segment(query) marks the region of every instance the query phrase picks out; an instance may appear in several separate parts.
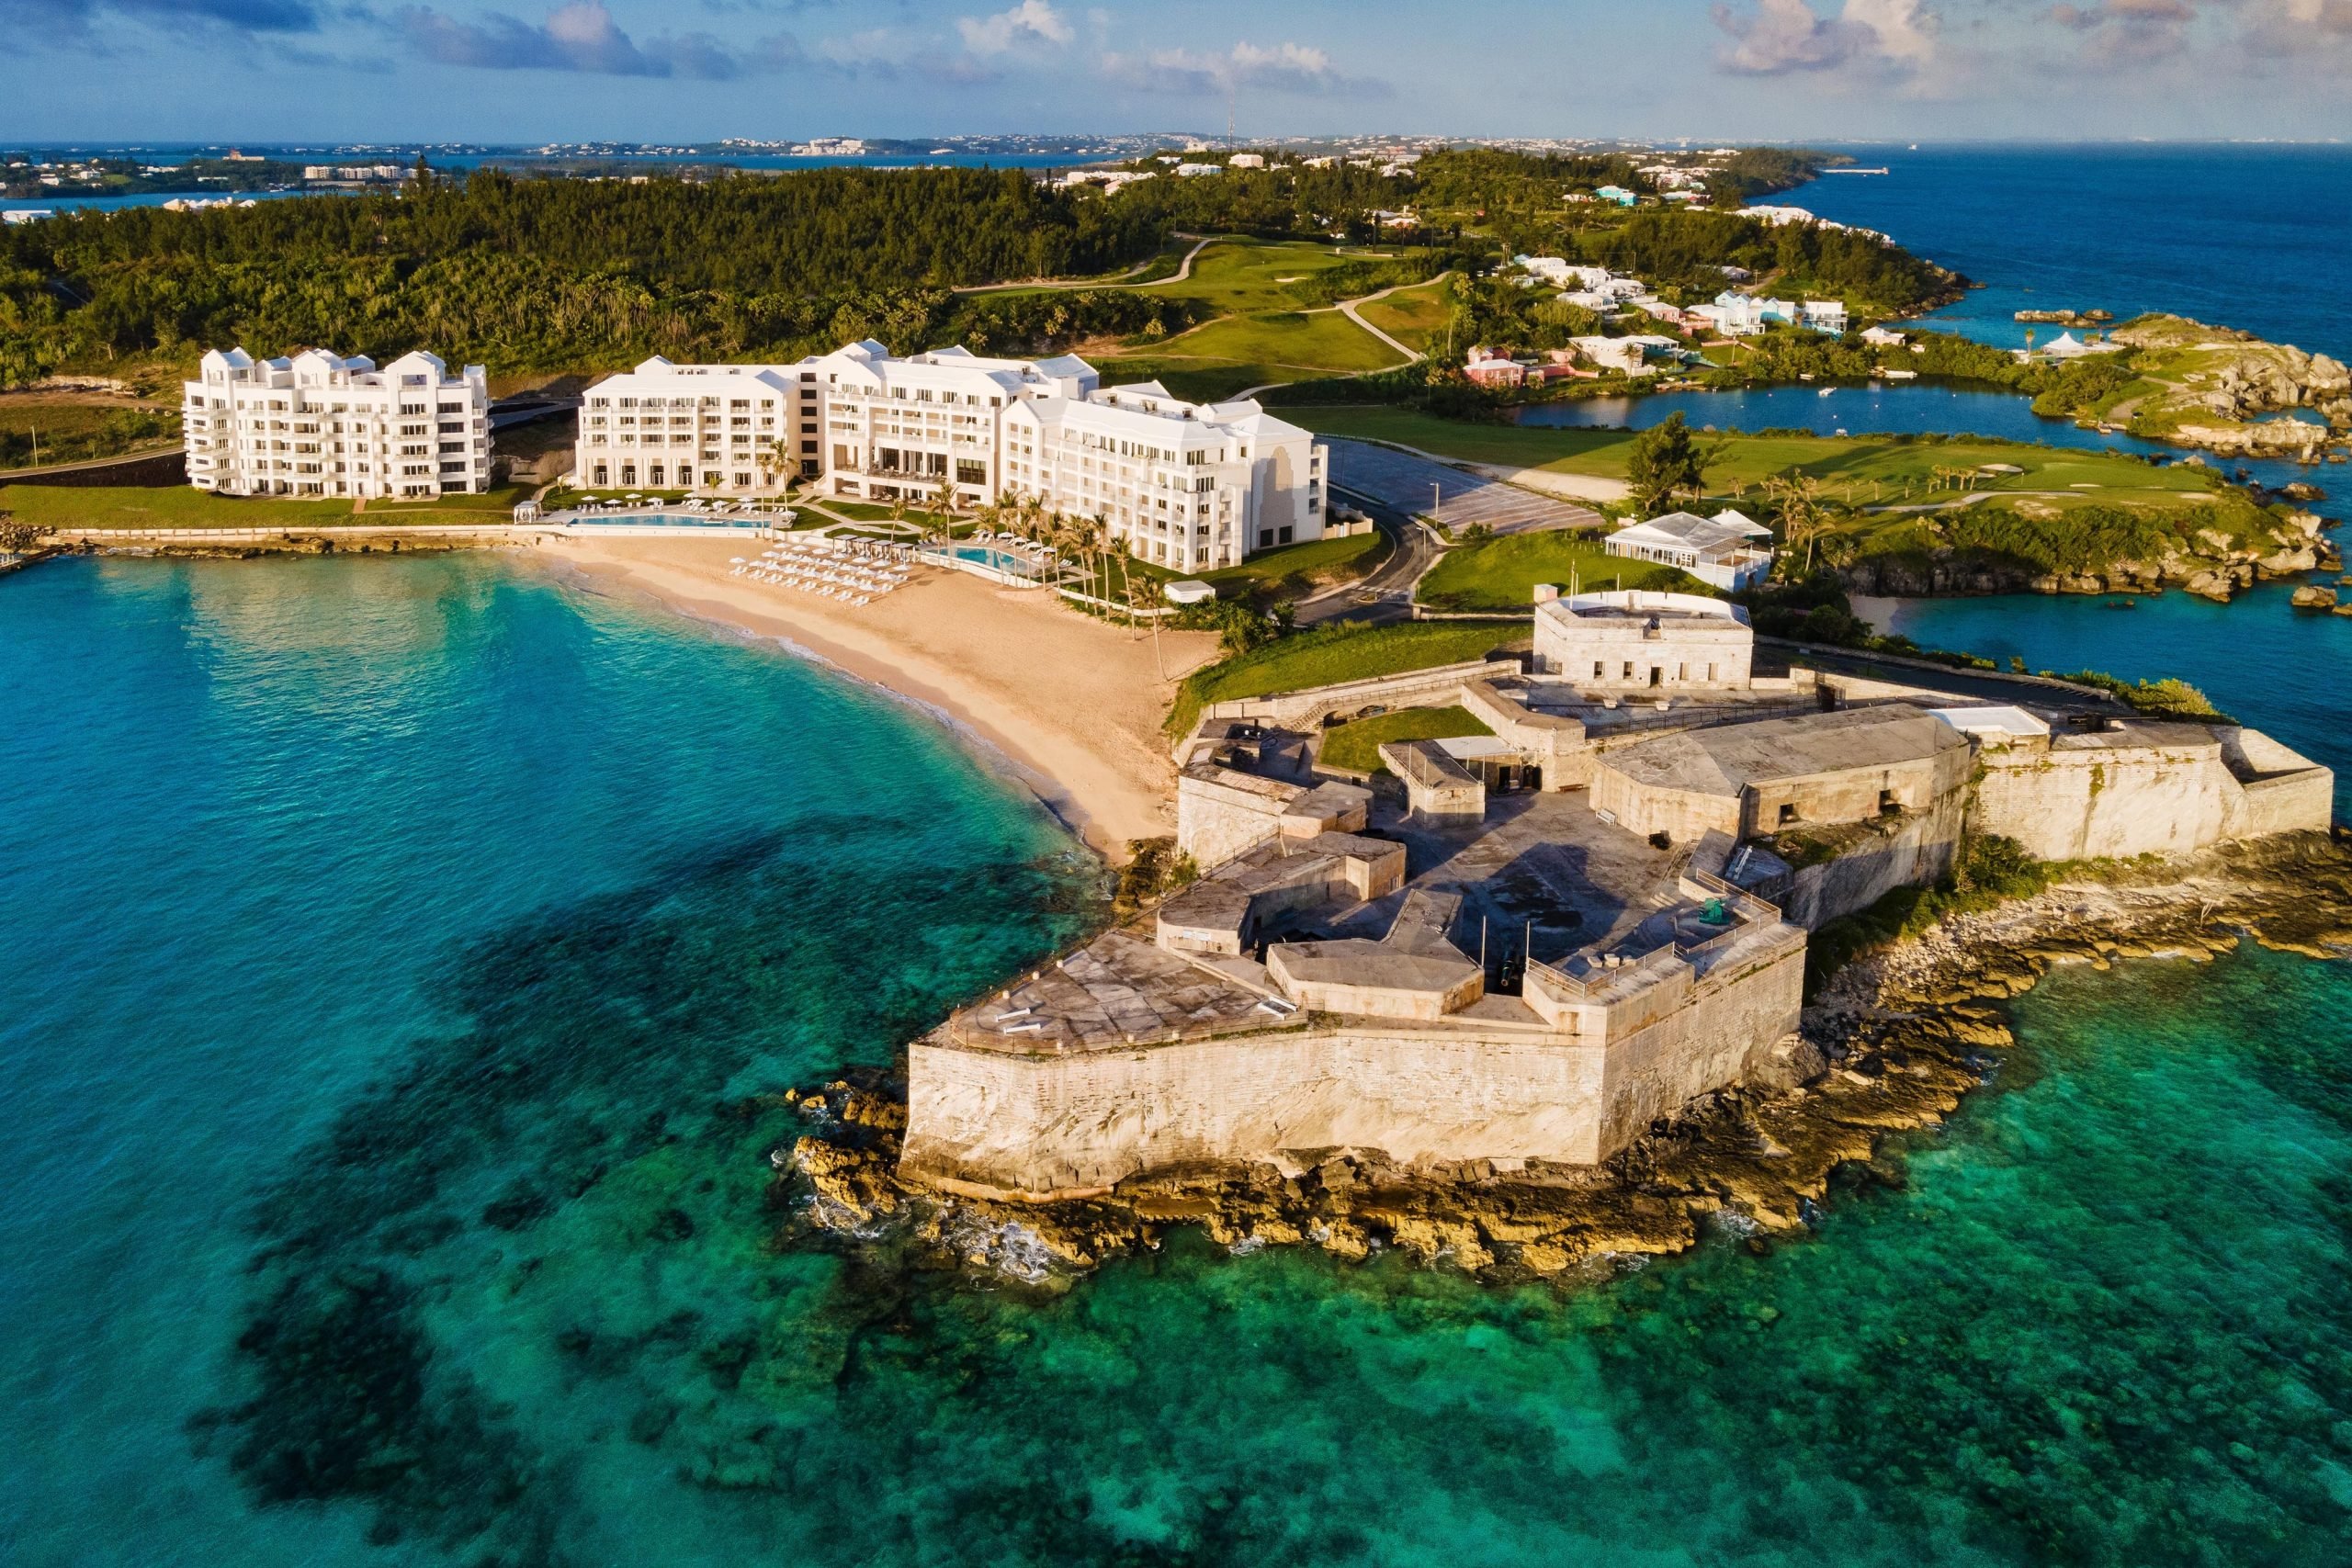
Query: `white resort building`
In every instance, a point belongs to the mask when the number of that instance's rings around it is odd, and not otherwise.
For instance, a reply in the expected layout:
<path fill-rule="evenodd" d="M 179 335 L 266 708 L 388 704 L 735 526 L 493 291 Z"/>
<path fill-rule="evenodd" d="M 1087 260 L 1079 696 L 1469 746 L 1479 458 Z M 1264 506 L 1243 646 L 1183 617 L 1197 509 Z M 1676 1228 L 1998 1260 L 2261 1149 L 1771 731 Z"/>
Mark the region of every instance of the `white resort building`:
<path fill-rule="evenodd" d="M 1156 381 L 1088 392 L 1082 397 L 1025 400 L 1007 414 L 1006 494 L 1037 497 L 1053 509 L 1102 520 L 1112 541 L 1137 558 L 1183 570 L 1212 570 L 1238 563 L 1255 551 L 1321 537 L 1327 508 L 1327 452 L 1307 431 L 1270 416 L 1253 400 L 1202 406 L 1174 397 Z"/>
<path fill-rule="evenodd" d="M 698 490 L 734 494 L 771 493 L 791 474 L 815 470 L 819 435 L 814 381 L 797 366 L 679 365 L 656 355 L 626 373 L 607 378 L 587 389 L 579 419 L 576 458 L 577 481 L 591 488 Z"/>
<path fill-rule="evenodd" d="M 453 376 L 437 356 L 417 350 L 380 368 L 366 356 L 343 357 L 322 348 L 257 361 L 239 348 L 205 354 L 198 378 L 184 383 L 183 416 L 187 468 L 192 486 L 224 494 L 410 499 L 486 491 L 491 478 L 486 370 L 474 365 Z"/>
<path fill-rule="evenodd" d="M 795 477 L 810 480 L 819 493 L 848 501 L 963 505 L 1034 497 L 1054 511 L 1102 519 L 1111 540 L 1138 558 L 1188 571 L 1233 565 L 1255 551 L 1321 537 L 1328 505 L 1326 449 L 1306 431 L 1270 416 L 1253 400 L 1208 405 L 1188 402 L 1153 383 L 1103 389 L 1097 370 L 1076 355 L 1032 361 L 987 357 L 952 347 L 899 358 L 869 339 L 787 366 L 680 366 L 658 357 L 589 388 L 582 412 L 575 475 L 587 489 L 673 489 L 729 495 L 774 495 Z"/>
<path fill-rule="evenodd" d="M 1735 510 L 1726 510 L 1709 519 L 1681 511 L 1627 525 L 1612 534 L 1605 543 L 1608 554 L 1673 566 L 1719 589 L 1734 592 L 1761 581 L 1769 575 L 1774 558 L 1770 529 Z"/>

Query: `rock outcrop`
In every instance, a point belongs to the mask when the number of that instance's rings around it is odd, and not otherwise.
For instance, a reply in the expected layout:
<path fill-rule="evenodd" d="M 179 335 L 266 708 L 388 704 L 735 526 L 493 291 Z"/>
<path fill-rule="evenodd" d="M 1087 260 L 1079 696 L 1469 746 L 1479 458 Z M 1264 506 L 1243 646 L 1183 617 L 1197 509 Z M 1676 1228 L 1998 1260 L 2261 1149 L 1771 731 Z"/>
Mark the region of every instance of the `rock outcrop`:
<path fill-rule="evenodd" d="M 2252 334 L 2172 316 L 2143 317 L 2111 332 L 2110 339 L 2135 351 L 2132 369 L 2163 389 L 2115 411 L 2115 418 L 2128 416 L 2135 433 L 2226 453 L 2249 456 L 2315 457 L 2337 434 L 2352 428 L 2352 371 L 2332 357 L 2264 341 Z M 2316 419 L 2278 418 L 2300 409 L 2318 415 Z"/>
<path fill-rule="evenodd" d="M 1157 1171 L 1086 1201 L 1035 1204 L 979 1199 L 903 1181 L 896 1168 L 904 1110 L 890 1083 L 840 1080 L 795 1098 L 810 1131 L 774 1155 L 778 1208 L 854 1246 L 901 1249 L 919 1266 L 983 1269 L 1047 1283 L 1193 1224 L 1236 1251 L 1271 1245 L 1315 1245 L 1351 1259 L 1385 1247 L 1498 1280 L 1555 1275 L 1627 1256 L 1680 1251 L 1718 1217 L 1763 1237 L 1801 1225 L 1839 1167 L 1884 1165 L 1884 1134 L 1941 1121 L 2013 1041 L 2002 1006 L 2057 964 L 2165 956 L 2207 958 L 2245 940 L 2316 957 L 2352 956 L 2352 851 L 2318 834 L 2221 849 L 2165 866 L 2120 866 L 2111 880 L 2070 882 L 2036 897 L 1948 923 L 1922 939 L 1849 964 L 1806 1011 L 1803 1027 L 1748 1083 L 1695 1102 L 1602 1166 L 1404 1169 L 1370 1149 L 1340 1148 L 1292 1166 Z"/>

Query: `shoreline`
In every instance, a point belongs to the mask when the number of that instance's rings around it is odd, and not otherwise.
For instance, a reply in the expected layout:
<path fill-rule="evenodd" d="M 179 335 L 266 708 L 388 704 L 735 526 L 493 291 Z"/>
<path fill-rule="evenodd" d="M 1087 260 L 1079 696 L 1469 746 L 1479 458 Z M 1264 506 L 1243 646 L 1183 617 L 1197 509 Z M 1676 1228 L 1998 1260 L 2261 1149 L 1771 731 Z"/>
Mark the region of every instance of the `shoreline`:
<path fill-rule="evenodd" d="M 859 609 L 728 575 L 730 553 L 744 541 L 645 538 L 566 541 L 529 558 L 595 583 L 626 589 L 672 613 L 776 645 L 785 653 L 820 664 L 927 713 L 985 762 L 1011 773 L 1065 827 L 1114 864 L 1127 859 L 1130 843 L 1172 832 L 1173 766 L 1158 729 L 1175 682 L 1160 682 L 1160 667 L 1178 679 L 1215 654 L 1214 633 L 1161 632 L 1159 664 L 1148 637 L 1131 639 L 1119 628 L 1068 610 L 1045 591 L 1000 589 L 962 572 L 929 568 L 893 595 Z"/>
<path fill-rule="evenodd" d="M 1713 1226 L 1766 1237 L 1804 1228 L 1838 1168 L 1895 1157 L 1888 1135 L 1939 1125 L 1989 1077 L 2013 1038 L 2005 1007 L 2059 964 L 2149 957 L 2208 961 L 2246 942 L 2321 960 L 2352 958 L 2352 850 L 2320 834 L 2307 834 L 2149 865 L 2117 863 L 1856 958 L 1829 978 L 1775 1055 L 1770 1077 L 1704 1097 L 1601 1166 L 1410 1170 L 1370 1150 L 1338 1149 L 1315 1167 L 1167 1170 L 1128 1179 L 1098 1199 L 1032 1203 L 961 1194 L 901 1180 L 895 1166 L 905 1114 L 902 1081 L 859 1074 L 790 1096 L 812 1129 L 773 1155 L 778 1204 L 802 1224 L 920 1267 L 966 1267 L 1047 1286 L 1159 1241 L 1170 1227 L 1192 1224 L 1231 1250 L 1310 1243 L 1350 1261 L 1391 1247 L 1427 1266 L 1443 1262 L 1498 1283 L 1611 1269 L 1635 1257 L 1686 1252 Z"/>

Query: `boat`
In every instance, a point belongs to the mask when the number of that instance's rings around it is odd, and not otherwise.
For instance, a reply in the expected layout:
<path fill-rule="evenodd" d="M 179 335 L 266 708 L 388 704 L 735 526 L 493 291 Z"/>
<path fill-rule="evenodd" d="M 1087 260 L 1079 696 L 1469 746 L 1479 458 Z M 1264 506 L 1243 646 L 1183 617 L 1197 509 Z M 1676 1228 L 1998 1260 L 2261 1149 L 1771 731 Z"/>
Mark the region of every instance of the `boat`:
<path fill-rule="evenodd" d="M 1836 389 L 1833 386 L 1820 389 L 1817 395 L 1824 398 L 1831 396 Z"/>

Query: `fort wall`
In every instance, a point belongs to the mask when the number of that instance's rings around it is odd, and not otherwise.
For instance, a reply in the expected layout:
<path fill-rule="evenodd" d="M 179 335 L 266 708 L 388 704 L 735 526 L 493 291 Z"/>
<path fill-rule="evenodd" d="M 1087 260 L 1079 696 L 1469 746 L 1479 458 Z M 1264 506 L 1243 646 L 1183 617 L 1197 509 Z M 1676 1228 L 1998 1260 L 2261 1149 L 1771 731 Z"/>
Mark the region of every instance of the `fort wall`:
<path fill-rule="evenodd" d="M 1686 964 L 1671 1006 L 1627 1010 L 1643 1020 L 1618 1035 L 1464 1019 L 1425 1026 L 1316 1015 L 1300 1029 L 1049 1056 L 965 1050 L 929 1038 L 910 1048 L 910 1126 L 902 1163 L 910 1175 L 1037 1198 L 1076 1196 L 1148 1171 L 1200 1163 L 1311 1164 L 1338 1147 L 1377 1150 L 1399 1163 L 1426 1167 L 1489 1158 L 1597 1164 L 1692 1097 L 1736 1082 L 1798 1022 L 1804 948 L 1796 932 L 1731 948 L 1693 981 Z"/>

